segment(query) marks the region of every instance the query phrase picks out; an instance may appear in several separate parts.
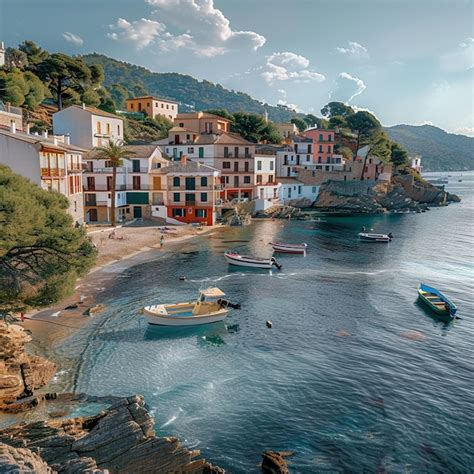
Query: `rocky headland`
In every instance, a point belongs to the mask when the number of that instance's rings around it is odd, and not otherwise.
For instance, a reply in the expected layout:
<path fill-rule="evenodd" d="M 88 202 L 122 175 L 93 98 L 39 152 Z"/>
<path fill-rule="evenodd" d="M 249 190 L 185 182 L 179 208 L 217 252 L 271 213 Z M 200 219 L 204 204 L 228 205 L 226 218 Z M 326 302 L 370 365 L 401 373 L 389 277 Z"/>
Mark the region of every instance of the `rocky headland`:
<path fill-rule="evenodd" d="M 411 175 L 398 175 L 393 177 L 391 182 L 381 181 L 328 181 L 322 184 L 318 197 L 312 207 L 317 210 L 328 213 L 355 214 L 372 214 L 388 212 L 421 211 L 430 207 L 443 206 L 453 202 L 459 202 L 461 198 L 447 192 L 443 189 L 432 185 L 422 180 L 417 180 Z"/>

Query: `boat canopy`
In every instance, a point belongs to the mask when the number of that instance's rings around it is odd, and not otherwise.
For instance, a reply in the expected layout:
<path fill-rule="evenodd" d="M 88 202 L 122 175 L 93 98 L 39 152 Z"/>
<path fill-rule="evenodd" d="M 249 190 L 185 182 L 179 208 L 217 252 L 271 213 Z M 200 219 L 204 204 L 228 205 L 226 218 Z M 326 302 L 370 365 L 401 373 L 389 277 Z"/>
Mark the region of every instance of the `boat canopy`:
<path fill-rule="evenodd" d="M 225 294 L 223 291 L 216 287 L 211 287 L 213 288 L 209 288 L 202 290 L 200 290 L 200 294 L 207 298 L 215 298 L 225 296 Z"/>

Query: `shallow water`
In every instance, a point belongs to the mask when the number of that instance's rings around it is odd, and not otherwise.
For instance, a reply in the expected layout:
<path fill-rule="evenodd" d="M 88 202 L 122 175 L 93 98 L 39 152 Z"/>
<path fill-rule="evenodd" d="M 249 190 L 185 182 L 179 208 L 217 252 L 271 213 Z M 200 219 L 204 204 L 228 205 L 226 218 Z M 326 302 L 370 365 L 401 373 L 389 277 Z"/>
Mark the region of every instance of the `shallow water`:
<path fill-rule="evenodd" d="M 418 214 L 326 219 L 322 222 L 264 221 L 183 244 L 181 253 L 153 260 L 124 271 L 102 301 L 109 308 L 58 349 L 62 356 L 77 358 L 79 370 L 72 383 L 75 389 L 95 395 L 143 393 L 155 418 L 158 435 L 177 435 L 191 448 L 199 448 L 207 459 L 234 472 L 255 472 L 262 450 L 293 450 L 292 472 L 472 472 L 474 464 L 473 338 L 474 334 L 473 271 L 474 173 L 463 173 L 463 182 L 446 186 L 448 190 L 461 194 L 464 202 Z M 242 305 L 242 310 L 232 312 L 225 323 L 182 330 L 148 329 L 138 309 L 150 303 L 184 301 L 194 297 L 204 276 Z M 271 255 L 270 239 L 309 243 L 308 256 L 279 256 L 284 269 L 272 272 L 228 268 L 222 256 L 223 248 L 241 249 L 259 255 Z M 426 309 L 416 303 L 416 288 L 420 280 L 444 290 L 458 305 L 460 319 L 449 326 L 434 319 Z M 359 243 L 357 233 L 363 225 L 381 233 L 391 231 L 395 237 L 391 244 Z M 270 318 L 274 322 L 271 330 L 264 323 Z"/>

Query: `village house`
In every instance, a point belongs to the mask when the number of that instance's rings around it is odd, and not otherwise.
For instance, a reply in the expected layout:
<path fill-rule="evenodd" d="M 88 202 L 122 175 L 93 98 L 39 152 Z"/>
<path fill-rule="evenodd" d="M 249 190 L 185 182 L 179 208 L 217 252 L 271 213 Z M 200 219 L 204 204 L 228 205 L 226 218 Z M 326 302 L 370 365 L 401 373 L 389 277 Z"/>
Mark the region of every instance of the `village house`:
<path fill-rule="evenodd" d="M 69 207 L 68 211 L 75 223 L 82 224 L 84 220 L 82 183 L 82 160 L 85 150 L 75 145 L 70 145 L 67 136 L 57 136 L 49 137 L 46 131 L 42 136 L 26 133 L 16 130 L 16 123 L 12 122 L 9 130 L 0 127 L 0 162 L 10 167 L 12 171 L 29 179 L 34 183 L 46 190 L 59 192 L 69 199 Z"/>
<path fill-rule="evenodd" d="M 303 135 L 313 140 L 314 148 L 313 146 L 314 164 L 325 164 L 329 165 L 333 163 L 334 148 L 335 142 L 335 130 L 330 130 L 314 128 L 305 131 Z"/>
<path fill-rule="evenodd" d="M 277 178 L 281 186 L 279 189 L 279 202 L 285 205 L 300 206 L 306 207 L 311 205 L 317 198 L 319 193 L 320 185 L 317 185 L 310 182 L 306 182 L 302 179 L 289 177 Z"/>
<path fill-rule="evenodd" d="M 312 138 L 301 136 L 293 136 L 290 141 L 277 151 L 277 175 L 280 177 L 296 177 L 300 167 L 313 165 L 313 142 Z"/>
<path fill-rule="evenodd" d="M 255 150 L 254 168 L 255 172 L 255 201 L 256 211 L 267 209 L 278 202 L 280 185 L 277 181 L 276 176 L 276 152 L 278 147 L 271 145 L 256 145 Z"/>
<path fill-rule="evenodd" d="M 417 155 L 416 155 L 412 157 L 409 157 L 409 164 L 410 168 L 416 171 L 421 174 L 422 171 L 421 158 L 422 160 L 421 156 Z"/>
<path fill-rule="evenodd" d="M 175 120 L 175 125 L 181 128 L 188 129 L 191 133 L 204 134 L 217 134 L 225 132 L 230 132 L 230 120 L 216 115 L 200 111 L 200 112 L 178 114 Z"/>
<path fill-rule="evenodd" d="M 131 145 L 126 147 L 130 154 L 123 162 L 122 166 L 117 168 L 116 187 L 115 192 L 116 214 L 115 218 L 120 222 L 135 219 L 150 219 L 152 215 L 152 203 L 163 203 L 163 197 L 155 196 L 155 191 L 161 192 L 161 183 L 154 178 L 152 174 L 153 170 L 159 169 L 168 165 L 170 161 L 162 157 L 161 149 L 155 145 Z M 112 168 L 109 163 L 104 160 L 99 160 L 95 158 L 97 154 L 95 150 L 90 150 L 84 158 L 85 163 L 84 170 L 84 194 L 86 222 L 110 222 L 112 182 Z"/>
<path fill-rule="evenodd" d="M 53 130 L 55 134 L 70 136 L 70 142 L 73 144 L 89 150 L 95 147 L 105 146 L 111 140 L 115 142 L 123 141 L 123 122 L 122 118 L 118 116 L 93 107 L 83 106 L 73 105 L 53 114 Z"/>
<path fill-rule="evenodd" d="M 7 102 L 5 103 L 0 100 L 0 128 L 10 129 L 13 123 L 14 124 L 17 131 L 23 131 L 23 112 L 22 108 L 16 107 L 11 106 L 11 104 Z"/>
<path fill-rule="evenodd" d="M 156 192 L 160 192 L 163 199 L 161 204 L 152 204 L 152 216 L 162 218 L 171 223 L 197 223 L 207 225 L 214 225 L 218 217 L 218 211 L 217 204 L 219 200 L 220 189 L 219 180 L 219 171 L 209 166 L 189 160 L 184 154 L 179 161 L 170 162 L 169 166 L 152 170 L 153 181 L 156 185 Z"/>
<path fill-rule="evenodd" d="M 274 125 L 280 135 L 282 141 L 291 137 L 298 134 L 298 130 L 297 126 L 293 123 L 274 123 Z"/>
<path fill-rule="evenodd" d="M 126 99 L 126 107 L 128 112 L 133 113 L 142 113 L 151 118 L 156 118 L 161 116 L 173 121 L 175 120 L 178 113 L 178 103 L 174 101 L 166 99 L 154 97 L 155 96 L 145 96 L 141 97 L 138 97 Z"/>

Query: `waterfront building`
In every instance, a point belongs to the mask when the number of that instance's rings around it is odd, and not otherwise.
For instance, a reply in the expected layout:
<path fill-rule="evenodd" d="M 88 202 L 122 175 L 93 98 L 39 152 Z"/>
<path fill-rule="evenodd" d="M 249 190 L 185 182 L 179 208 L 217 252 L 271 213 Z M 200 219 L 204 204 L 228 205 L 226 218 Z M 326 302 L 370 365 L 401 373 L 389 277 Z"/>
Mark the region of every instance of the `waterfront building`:
<path fill-rule="evenodd" d="M 314 164 L 331 164 L 334 152 L 335 138 L 335 130 L 330 130 L 315 128 L 304 131 L 303 135 L 313 140 L 314 148 L 313 146 Z"/>
<path fill-rule="evenodd" d="M 313 139 L 305 136 L 293 136 L 288 143 L 276 152 L 277 177 L 297 177 L 299 169 L 304 166 L 308 167 L 313 165 Z"/>
<path fill-rule="evenodd" d="M 70 136 L 70 142 L 73 144 L 89 150 L 95 147 L 105 146 L 111 140 L 115 142 L 123 141 L 123 122 L 122 118 L 114 114 L 109 113 L 94 107 L 89 107 L 82 104 L 83 106 L 73 105 L 53 114 L 53 130 L 55 134 Z"/>
<path fill-rule="evenodd" d="M 221 189 L 218 170 L 214 168 L 188 159 L 184 154 L 179 161 L 170 162 L 169 166 L 152 170 L 153 182 L 161 189 L 154 192 L 161 192 L 163 199 L 162 204 L 153 204 L 152 216 L 164 218 L 169 222 L 188 223 L 198 223 L 208 225 L 214 225 L 218 216 L 218 202 Z"/>
<path fill-rule="evenodd" d="M 178 114 L 174 122 L 177 127 L 188 129 L 191 133 L 204 134 L 218 134 L 226 132 L 230 132 L 230 120 L 220 116 L 200 111 L 200 112 Z"/>
<path fill-rule="evenodd" d="M 279 147 L 272 145 L 256 145 L 255 150 L 254 168 L 255 172 L 254 175 L 255 179 L 254 183 L 255 187 L 255 211 L 264 210 L 278 203 L 279 197 L 279 189 L 281 185 L 276 181 L 276 152 Z"/>
<path fill-rule="evenodd" d="M 16 123 L 12 122 L 10 130 L 0 127 L 0 162 L 10 167 L 14 173 L 20 174 L 46 190 L 59 192 L 68 198 L 69 202 L 68 211 L 76 223 L 82 224 L 84 219 L 82 181 L 82 160 L 85 150 L 75 145 L 70 144 L 67 136 L 55 136 L 49 137 L 46 131 L 42 136 L 21 132 L 16 129 Z"/>
<path fill-rule="evenodd" d="M 15 126 L 15 131 L 23 131 L 23 112 L 22 108 L 16 107 L 11 106 L 11 104 L 7 102 L 5 103 L 0 100 L 0 128 L 10 129 L 13 123 Z"/>
<path fill-rule="evenodd" d="M 175 120 L 178 113 L 178 103 L 168 99 L 159 98 L 152 96 L 144 96 L 142 97 L 138 97 L 126 99 L 126 104 L 127 112 L 132 113 L 142 113 L 151 118 L 155 118 L 161 116 L 173 121 Z"/>
<path fill-rule="evenodd" d="M 414 156 L 410 157 L 409 158 L 409 166 L 416 171 L 421 174 L 422 170 L 421 160 L 421 156 L 417 155 Z"/>
<path fill-rule="evenodd" d="M 280 183 L 279 194 L 279 202 L 286 205 L 301 206 L 310 206 L 317 198 L 319 193 L 320 185 L 314 184 L 303 179 L 291 177 L 283 177 L 278 179 Z"/>
<path fill-rule="evenodd" d="M 160 147 L 153 145 L 131 145 L 126 147 L 131 153 L 123 161 L 122 166 L 117 168 L 115 196 L 116 212 L 115 220 L 122 222 L 134 219 L 150 219 L 152 215 L 152 204 L 163 204 L 163 197 L 161 191 L 161 183 L 151 174 L 154 170 L 166 167 L 170 161 L 162 156 Z M 84 183 L 85 217 L 87 222 L 110 222 L 112 182 L 112 173 L 113 169 L 107 161 L 94 159 L 97 154 L 95 150 L 90 150 L 84 158 L 85 162 L 83 179 Z"/>

